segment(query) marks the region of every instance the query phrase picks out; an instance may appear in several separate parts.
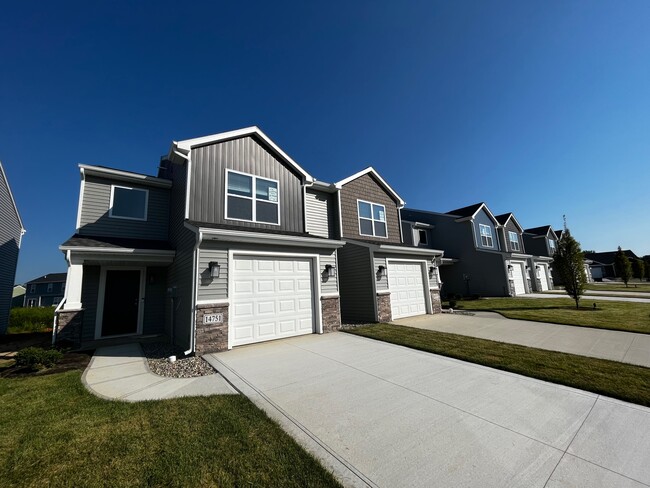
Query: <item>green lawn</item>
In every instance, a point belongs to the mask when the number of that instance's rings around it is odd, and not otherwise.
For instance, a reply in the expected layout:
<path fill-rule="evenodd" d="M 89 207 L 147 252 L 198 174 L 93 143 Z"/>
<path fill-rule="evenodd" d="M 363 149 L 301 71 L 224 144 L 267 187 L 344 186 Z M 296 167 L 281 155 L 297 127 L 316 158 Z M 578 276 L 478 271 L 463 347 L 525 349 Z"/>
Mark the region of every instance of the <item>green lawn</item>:
<path fill-rule="evenodd" d="M 81 384 L 79 371 L 16 379 L 0 379 L 0 479 L 3 486 L 203 486 L 280 486 L 284 487 L 339 486 L 332 476 L 261 411 L 243 396 L 220 396 L 176 399 L 129 404 L 102 400 L 88 393 Z"/>
<path fill-rule="evenodd" d="M 629 283 L 627 288 L 623 283 L 619 284 L 610 283 L 604 284 L 589 284 L 585 285 L 586 290 L 611 291 L 618 291 L 646 293 L 650 293 L 650 282 L 638 282 L 638 280 L 633 280 L 635 281 Z"/>
<path fill-rule="evenodd" d="M 544 299 L 522 298 L 492 298 L 490 299 L 466 300 L 458 301 L 455 309 L 459 309 L 483 311 L 495 311 L 508 318 L 608 329 L 650 334 L 650 304 L 644 303 L 605 301 L 583 298 L 580 310 L 576 309 L 573 301 L 569 298 L 552 298 Z M 593 310 L 593 303 L 597 303 L 597 308 Z"/>
<path fill-rule="evenodd" d="M 581 389 L 650 407 L 650 369 L 618 362 L 592 358 L 504 343 L 458 335 L 389 324 L 376 324 L 345 330 L 345 332 L 458 359 Z"/>

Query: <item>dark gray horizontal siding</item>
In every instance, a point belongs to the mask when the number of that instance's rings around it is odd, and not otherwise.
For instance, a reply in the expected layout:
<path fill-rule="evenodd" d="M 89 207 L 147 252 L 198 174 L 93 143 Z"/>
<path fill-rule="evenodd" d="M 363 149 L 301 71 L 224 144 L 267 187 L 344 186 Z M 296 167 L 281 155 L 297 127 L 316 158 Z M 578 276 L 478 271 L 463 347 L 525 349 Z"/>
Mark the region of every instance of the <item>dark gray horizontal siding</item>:
<path fill-rule="evenodd" d="M 170 208 L 170 193 L 169 189 L 145 186 L 91 176 L 85 177 L 79 234 L 87 235 L 164 240 L 168 239 L 169 212 Z M 113 218 L 109 217 L 111 184 L 145 189 L 149 191 L 148 199 L 147 220 L 143 221 Z"/>
<path fill-rule="evenodd" d="M 338 250 L 340 299 L 342 321 L 362 321 L 372 322 L 376 321 L 375 312 L 376 297 L 374 296 L 372 284 L 373 274 L 369 249 L 348 243 L 342 248 Z"/>
<path fill-rule="evenodd" d="M 9 314 L 12 298 L 12 293 L 19 250 L 19 245 L 21 233 L 21 225 L 12 201 L 9 188 L 5 183 L 5 178 L 3 166 L 0 164 L 0 334 L 4 334 L 7 330 Z"/>
<path fill-rule="evenodd" d="M 192 150 L 192 160 L 190 190 L 191 194 L 189 213 L 190 220 L 209 223 L 228 224 L 251 228 L 281 230 L 296 232 L 304 232 L 303 210 L 303 194 L 301 178 L 250 136 L 197 148 Z M 226 168 L 278 181 L 280 226 L 225 219 Z"/>
<path fill-rule="evenodd" d="M 166 283 L 167 267 L 148 267 L 146 271 L 145 306 L 143 321 L 143 335 L 163 334 L 165 331 L 165 316 L 167 312 L 166 295 Z"/>

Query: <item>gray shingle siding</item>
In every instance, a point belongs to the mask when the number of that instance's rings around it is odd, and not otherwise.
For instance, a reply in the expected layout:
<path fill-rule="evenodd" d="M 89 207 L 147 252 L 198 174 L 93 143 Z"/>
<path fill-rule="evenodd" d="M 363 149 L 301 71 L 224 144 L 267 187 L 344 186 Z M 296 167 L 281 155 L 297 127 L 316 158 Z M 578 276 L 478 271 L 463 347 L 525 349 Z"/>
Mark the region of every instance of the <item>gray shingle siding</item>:
<path fill-rule="evenodd" d="M 121 237 L 162 240 L 166 240 L 168 236 L 169 213 L 170 207 L 170 193 L 168 189 L 128 183 L 86 175 L 83 190 L 83 198 L 81 209 L 79 234 L 86 235 Z M 111 189 L 112 185 L 146 189 L 149 193 L 148 197 L 147 220 L 143 221 L 114 218 L 109 217 Z"/>
<path fill-rule="evenodd" d="M 374 278 L 370 253 L 368 248 L 348 243 L 342 248 L 338 250 L 341 316 L 343 321 L 362 321 L 372 322 L 376 321 L 375 308 L 376 298 L 373 293 L 372 279 Z"/>
<path fill-rule="evenodd" d="M 12 294 L 18 257 L 22 227 L 11 197 L 10 190 L 6 183 L 6 179 L 2 165 L 0 163 L 0 334 L 4 334 L 7 330 L 12 298 Z"/>
<path fill-rule="evenodd" d="M 503 249 L 509 252 L 514 252 L 525 253 L 525 246 L 523 241 L 523 237 L 520 231 L 511 219 L 510 219 L 503 229 L 504 235 L 505 240 L 503 244 Z M 520 249 L 518 250 L 513 249 L 509 237 L 509 232 L 515 232 L 518 236 L 518 238 Z"/>
<path fill-rule="evenodd" d="M 500 240 L 496 231 L 494 223 L 484 210 L 480 210 L 477 214 L 474 219 L 474 223 L 476 242 L 476 247 L 479 248 L 491 250 L 500 250 Z M 486 225 L 490 227 L 492 235 L 493 243 L 493 247 L 486 246 L 482 244 L 480 233 L 480 224 Z"/>
<path fill-rule="evenodd" d="M 191 155 L 190 190 L 189 220 L 200 222 L 220 224 L 230 224 L 248 228 L 304 232 L 303 201 L 302 179 L 295 171 L 284 164 L 273 154 L 252 137 L 240 138 L 192 149 Z M 226 168 L 278 181 L 280 225 L 274 225 L 225 219 Z"/>

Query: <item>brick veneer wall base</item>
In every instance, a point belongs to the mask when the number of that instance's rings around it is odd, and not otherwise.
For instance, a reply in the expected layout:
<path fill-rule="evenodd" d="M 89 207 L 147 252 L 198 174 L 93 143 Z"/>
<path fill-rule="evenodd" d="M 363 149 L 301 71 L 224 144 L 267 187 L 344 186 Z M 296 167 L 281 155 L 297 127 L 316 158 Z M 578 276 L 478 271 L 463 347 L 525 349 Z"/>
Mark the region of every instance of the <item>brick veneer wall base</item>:
<path fill-rule="evenodd" d="M 61 311 L 57 312 L 57 327 L 56 340 L 57 344 L 63 342 L 70 342 L 76 348 L 81 346 L 81 335 L 82 331 L 84 310 Z"/>
<path fill-rule="evenodd" d="M 323 332 L 330 332 L 339 330 L 341 323 L 340 305 L 338 297 L 321 297 L 321 306 L 322 314 Z"/>
<path fill-rule="evenodd" d="M 390 294 L 378 294 L 376 298 L 377 302 L 378 322 L 391 322 L 392 318 Z"/>
<path fill-rule="evenodd" d="M 228 347 L 228 318 L 229 304 L 208 304 L 206 305 L 197 305 L 196 310 L 196 355 L 203 355 L 209 353 L 225 351 Z M 223 322 L 216 324 L 204 324 L 203 319 L 205 315 L 223 313 Z"/>
<path fill-rule="evenodd" d="M 433 314 L 440 313 L 442 309 L 440 291 L 436 289 L 431 289 L 430 292 L 432 308 L 432 312 Z"/>

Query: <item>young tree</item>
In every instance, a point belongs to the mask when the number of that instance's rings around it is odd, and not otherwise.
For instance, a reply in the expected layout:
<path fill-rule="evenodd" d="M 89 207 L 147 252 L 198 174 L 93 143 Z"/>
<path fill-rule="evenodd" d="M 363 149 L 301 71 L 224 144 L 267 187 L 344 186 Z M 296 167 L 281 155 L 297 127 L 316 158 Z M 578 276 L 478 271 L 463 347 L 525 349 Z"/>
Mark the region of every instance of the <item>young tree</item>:
<path fill-rule="evenodd" d="M 565 286 L 565 291 L 570 297 L 574 299 L 577 309 L 579 309 L 579 301 L 584 292 L 585 286 L 587 279 L 584 267 L 584 256 L 581 250 L 579 242 L 574 239 L 569 230 L 565 227 L 561 237 L 558 241 L 555 253 L 553 257 L 553 266 Z"/>
<path fill-rule="evenodd" d="M 639 282 L 641 282 L 646 274 L 646 270 L 644 261 L 641 259 L 636 259 L 633 263 L 633 273 L 635 278 L 638 278 Z"/>
<path fill-rule="evenodd" d="M 627 287 L 629 282 L 632 277 L 632 267 L 629 259 L 622 250 L 619 245 L 615 258 L 615 264 L 614 262 L 616 272 L 621 278 Z"/>
<path fill-rule="evenodd" d="M 646 275 L 646 279 L 649 283 L 650 281 L 650 255 L 647 255 L 643 257 L 643 258 L 645 265 Z"/>

